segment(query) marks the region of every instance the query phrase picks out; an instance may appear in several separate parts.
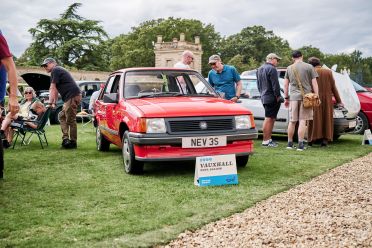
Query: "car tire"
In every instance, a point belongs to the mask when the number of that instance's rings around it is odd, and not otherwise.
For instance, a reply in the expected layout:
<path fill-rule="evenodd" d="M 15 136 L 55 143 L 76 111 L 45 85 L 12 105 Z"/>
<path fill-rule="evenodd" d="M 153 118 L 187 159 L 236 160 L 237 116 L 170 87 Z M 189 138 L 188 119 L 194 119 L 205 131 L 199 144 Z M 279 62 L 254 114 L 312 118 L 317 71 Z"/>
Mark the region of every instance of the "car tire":
<path fill-rule="evenodd" d="M 354 130 L 354 133 L 359 134 L 364 134 L 364 132 L 367 128 L 368 130 L 369 123 L 368 125 L 368 120 L 366 116 L 363 112 L 359 112 L 356 118 L 356 126 Z"/>
<path fill-rule="evenodd" d="M 102 135 L 99 128 L 97 126 L 96 131 L 96 142 L 97 150 L 100 151 L 108 151 L 110 146 L 110 142 Z"/>
<path fill-rule="evenodd" d="M 249 155 L 244 155 L 246 156 L 238 156 L 236 157 L 236 161 L 237 167 L 241 167 L 242 168 L 246 167 L 249 159 Z"/>
<path fill-rule="evenodd" d="M 135 154 L 133 145 L 130 141 L 128 133 L 130 132 L 126 131 L 124 132 L 123 139 L 122 153 L 123 159 L 124 171 L 129 174 L 139 174 L 143 173 L 144 163 L 140 161 L 135 160 Z"/>

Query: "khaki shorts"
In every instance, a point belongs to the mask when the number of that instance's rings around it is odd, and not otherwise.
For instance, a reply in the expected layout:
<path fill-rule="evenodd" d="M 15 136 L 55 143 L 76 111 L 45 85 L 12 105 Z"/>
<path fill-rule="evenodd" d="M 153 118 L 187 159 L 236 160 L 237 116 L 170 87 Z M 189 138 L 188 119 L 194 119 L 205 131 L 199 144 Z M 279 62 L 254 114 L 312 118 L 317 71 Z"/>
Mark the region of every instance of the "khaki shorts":
<path fill-rule="evenodd" d="M 303 101 L 290 101 L 289 109 L 290 113 L 290 121 L 295 122 L 299 120 L 312 120 L 313 118 L 313 108 L 304 108 L 302 102 Z"/>

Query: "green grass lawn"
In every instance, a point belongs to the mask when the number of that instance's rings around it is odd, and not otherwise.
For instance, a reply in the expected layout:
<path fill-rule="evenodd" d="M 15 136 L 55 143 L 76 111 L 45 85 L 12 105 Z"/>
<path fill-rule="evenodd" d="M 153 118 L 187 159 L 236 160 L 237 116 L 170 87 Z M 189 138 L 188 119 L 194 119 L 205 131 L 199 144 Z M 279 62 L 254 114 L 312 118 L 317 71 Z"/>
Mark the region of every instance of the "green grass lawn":
<path fill-rule="evenodd" d="M 361 136 L 346 135 L 326 149 L 315 147 L 302 152 L 285 150 L 286 140 L 282 137 L 277 137 L 281 145 L 277 148 L 260 148 L 260 141 L 256 141 L 255 155 L 251 156 L 247 167 L 238 169 L 239 186 L 201 187 L 194 186 L 194 165 L 190 163 L 168 163 L 146 164 L 144 175 L 136 176 L 125 174 L 122 164 L 121 150 L 113 145 L 106 154 L 95 150 L 95 133 L 91 126 L 79 127 L 78 150 L 62 150 L 59 126 L 54 125 L 47 128 L 47 135 L 50 145 L 43 151 L 35 137 L 29 146 L 17 146 L 15 150 L 9 149 L 5 150 L 5 179 L 0 181 L 0 247 L 144 247 L 166 242 L 173 238 L 186 229 L 195 229 L 207 223 L 241 211 L 272 195 L 304 182 L 334 167 L 371 152 L 372 146 L 361 146 Z"/>

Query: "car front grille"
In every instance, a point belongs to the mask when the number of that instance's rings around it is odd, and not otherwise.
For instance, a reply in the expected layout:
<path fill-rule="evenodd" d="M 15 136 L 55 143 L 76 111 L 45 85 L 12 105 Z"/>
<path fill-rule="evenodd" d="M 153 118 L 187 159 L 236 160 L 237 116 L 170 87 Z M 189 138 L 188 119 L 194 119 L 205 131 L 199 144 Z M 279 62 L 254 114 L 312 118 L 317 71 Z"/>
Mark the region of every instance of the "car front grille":
<path fill-rule="evenodd" d="M 218 116 L 216 117 L 209 117 L 187 118 L 174 118 L 166 120 L 168 128 L 170 134 L 189 133 L 204 133 L 220 131 L 234 131 L 234 121 L 233 117 L 229 116 L 224 116 L 220 117 Z"/>

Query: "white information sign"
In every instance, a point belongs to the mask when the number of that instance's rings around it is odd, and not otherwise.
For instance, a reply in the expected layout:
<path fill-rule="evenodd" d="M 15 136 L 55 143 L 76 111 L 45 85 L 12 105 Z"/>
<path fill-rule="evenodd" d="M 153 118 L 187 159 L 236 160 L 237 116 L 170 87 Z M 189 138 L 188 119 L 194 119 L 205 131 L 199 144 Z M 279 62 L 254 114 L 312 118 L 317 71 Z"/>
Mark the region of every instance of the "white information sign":
<path fill-rule="evenodd" d="M 363 139 L 362 141 L 362 145 L 372 145 L 372 136 L 371 131 L 372 130 L 368 129 L 364 131 Z"/>
<path fill-rule="evenodd" d="M 238 178 L 237 171 L 235 154 L 230 154 L 226 155 L 209 156 L 199 157 L 196 158 L 196 164 L 195 171 L 194 184 L 198 186 L 214 186 L 221 185 L 238 184 Z"/>

